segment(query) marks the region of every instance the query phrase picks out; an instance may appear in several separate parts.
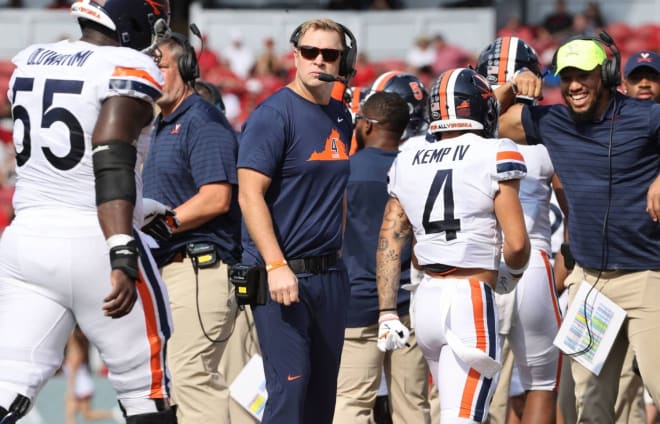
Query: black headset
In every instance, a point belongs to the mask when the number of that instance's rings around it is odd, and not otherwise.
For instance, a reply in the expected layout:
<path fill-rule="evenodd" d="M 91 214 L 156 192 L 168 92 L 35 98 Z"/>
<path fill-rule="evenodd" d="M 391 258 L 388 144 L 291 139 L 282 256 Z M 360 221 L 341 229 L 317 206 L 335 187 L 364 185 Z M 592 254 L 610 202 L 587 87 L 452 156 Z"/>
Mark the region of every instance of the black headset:
<path fill-rule="evenodd" d="M 178 69 L 181 77 L 184 82 L 191 84 L 200 76 L 200 71 L 195 51 L 186 36 L 180 33 L 172 32 L 171 37 L 176 43 L 182 47 L 183 52 L 179 57 L 177 61 Z"/>
<path fill-rule="evenodd" d="M 202 87 L 208 91 L 210 96 L 207 100 L 217 108 L 223 113 L 225 113 L 225 106 L 220 91 L 217 86 L 208 82 L 201 80 L 197 80 L 194 84 L 195 91 L 199 94 L 198 87 Z"/>
<path fill-rule="evenodd" d="M 357 55 L 357 40 L 350 30 L 342 24 L 337 23 L 342 30 L 346 38 L 348 38 L 349 43 L 344 42 L 345 46 L 340 59 L 339 69 L 338 74 L 348 80 L 355 75 L 355 71 L 354 67 Z M 298 44 L 302 29 L 305 24 L 305 22 L 296 28 L 291 35 L 289 41 L 294 47 L 298 47 Z"/>
<path fill-rule="evenodd" d="M 570 42 L 576 40 L 589 40 L 601 43 L 609 49 L 614 59 L 606 59 L 601 66 L 601 78 L 605 87 L 613 90 L 621 84 L 621 73 L 620 69 L 621 57 L 618 49 L 611 36 L 604 31 L 601 31 L 597 37 L 590 37 L 580 36 L 572 37 L 560 46 L 555 52 L 552 59 L 552 65 L 554 69 L 557 69 L 557 54 L 560 48 Z"/>

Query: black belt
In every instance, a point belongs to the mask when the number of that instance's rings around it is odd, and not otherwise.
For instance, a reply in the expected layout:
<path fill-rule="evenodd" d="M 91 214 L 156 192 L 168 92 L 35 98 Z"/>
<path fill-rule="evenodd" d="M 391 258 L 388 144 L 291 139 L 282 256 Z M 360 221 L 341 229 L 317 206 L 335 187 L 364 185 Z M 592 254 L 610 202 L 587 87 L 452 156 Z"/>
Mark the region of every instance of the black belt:
<path fill-rule="evenodd" d="M 168 264 L 174 262 L 183 262 L 186 256 L 187 256 L 185 250 L 181 251 L 176 252 L 172 258 L 168 263 Z"/>
<path fill-rule="evenodd" d="M 451 273 L 455 271 L 457 267 L 449 265 L 443 264 L 427 264 L 422 266 L 422 270 L 432 273 L 442 275 L 446 275 Z"/>
<path fill-rule="evenodd" d="M 602 270 L 590 268 L 586 268 L 582 267 L 583 271 L 588 274 L 593 275 L 601 275 L 607 273 L 607 274 L 618 273 L 629 273 L 638 272 L 642 270 L 634 270 L 612 269 L 602 269 Z"/>
<path fill-rule="evenodd" d="M 316 274 L 325 273 L 332 267 L 336 266 L 338 262 L 338 258 L 336 253 L 331 254 L 302 258 L 292 259 L 288 259 L 287 263 L 290 269 L 295 273 L 311 273 Z"/>

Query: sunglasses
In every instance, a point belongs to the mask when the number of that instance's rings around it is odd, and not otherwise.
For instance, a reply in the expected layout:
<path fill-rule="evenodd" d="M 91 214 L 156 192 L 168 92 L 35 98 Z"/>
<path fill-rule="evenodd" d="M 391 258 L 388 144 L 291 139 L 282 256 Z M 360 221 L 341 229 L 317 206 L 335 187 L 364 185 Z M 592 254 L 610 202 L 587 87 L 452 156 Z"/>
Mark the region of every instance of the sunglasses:
<path fill-rule="evenodd" d="M 325 62 L 334 62 L 338 59 L 341 54 L 341 51 L 336 49 L 322 48 L 315 47 L 309 46 L 299 46 L 298 49 L 301 53 L 302 57 L 308 60 L 314 60 L 321 53 L 322 57 Z"/>
<path fill-rule="evenodd" d="M 355 119 L 356 123 L 358 120 L 364 120 L 372 123 L 373 124 L 379 124 L 380 122 L 380 121 L 366 117 L 365 116 L 358 113 L 356 113 L 355 115 Z"/>

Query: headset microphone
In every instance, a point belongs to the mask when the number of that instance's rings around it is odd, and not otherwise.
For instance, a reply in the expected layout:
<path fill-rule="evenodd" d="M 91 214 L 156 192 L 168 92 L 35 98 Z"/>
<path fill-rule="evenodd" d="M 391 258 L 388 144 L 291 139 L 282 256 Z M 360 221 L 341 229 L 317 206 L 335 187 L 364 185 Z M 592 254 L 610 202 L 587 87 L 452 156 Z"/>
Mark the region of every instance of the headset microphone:
<path fill-rule="evenodd" d="M 189 27 L 192 33 L 196 36 L 201 40 L 202 40 L 202 36 L 200 31 L 196 24 L 195 23 L 191 23 Z"/>
<path fill-rule="evenodd" d="M 340 82 L 346 84 L 346 80 L 344 78 L 326 73 L 319 73 L 317 77 L 320 81 L 329 82 Z"/>
<path fill-rule="evenodd" d="M 201 56 L 201 53 L 204 49 L 204 40 L 198 27 L 195 23 L 191 23 L 189 27 L 190 31 L 200 40 L 200 53 L 199 53 Z M 199 57 L 196 58 L 199 59 Z"/>

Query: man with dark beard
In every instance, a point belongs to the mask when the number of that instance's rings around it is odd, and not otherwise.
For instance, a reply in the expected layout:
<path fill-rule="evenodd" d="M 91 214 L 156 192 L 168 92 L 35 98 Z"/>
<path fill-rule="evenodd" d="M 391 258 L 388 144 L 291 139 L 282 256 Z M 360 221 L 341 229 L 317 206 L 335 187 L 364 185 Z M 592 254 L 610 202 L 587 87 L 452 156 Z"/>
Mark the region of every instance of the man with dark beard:
<path fill-rule="evenodd" d="M 560 46 L 552 61 L 561 82 L 560 88 L 566 105 L 537 106 L 513 105 L 514 94 L 540 97 L 543 82 L 531 72 L 517 73 L 511 81 L 501 86 L 496 93 L 505 112 L 500 117 L 500 135 L 524 144 L 542 143 L 547 147 L 556 170 L 563 183 L 569 206 L 568 229 L 570 243 L 561 250 L 575 259 L 575 267 L 565 282 L 572 303 L 583 280 L 592 288 L 585 303 L 592 305 L 596 296 L 605 296 L 625 310 L 626 317 L 599 375 L 595 375 L 576 361 L 572 361 L 572 373 L 576 383 L 576 400 L 579 423 L 615 422 L 614 408 L 621 369 L 627 348 L 630 343 L 638 359 L 640 372 L 655 402 L 660 402 L 660 344 L 660 308 L 656 305 L 660 294 L 660 185 L 660 104 L 641 102 L 615 91 L 620 82 L 620 59 L 615 45 L 607 34 L 601 33 L 598 39 L 572 39 Z M 580 344 L 571 358 L 589 351 Z M 603 45 L 611 50 L 613 58 L 609 60 Z"/>

